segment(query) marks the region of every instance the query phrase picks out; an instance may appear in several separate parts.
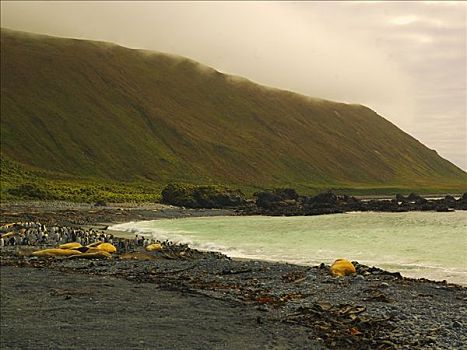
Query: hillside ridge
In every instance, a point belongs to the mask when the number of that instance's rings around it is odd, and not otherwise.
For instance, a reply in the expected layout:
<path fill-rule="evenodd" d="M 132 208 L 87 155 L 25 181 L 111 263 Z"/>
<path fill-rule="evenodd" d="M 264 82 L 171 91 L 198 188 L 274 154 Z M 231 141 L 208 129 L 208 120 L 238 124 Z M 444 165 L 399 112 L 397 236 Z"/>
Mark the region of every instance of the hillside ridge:
<path fill-rule="evenodd" d="M 467 174 L 367 107 L 318 99 L 256 84 L 244 78 L 226 75 L 192 60 L 177 56 L 124 47 L 103 42 L 52 37 L 1 29 L 1 155 L 27 167 L 78 178 L 92 178 L 123 182 L 146 181 L 162 184 L 174 181 L 202 184 L 217 183 L 247 187 L 266 188 L 275 186 L 306 187 L 395 187 L 466 188 Z"/>

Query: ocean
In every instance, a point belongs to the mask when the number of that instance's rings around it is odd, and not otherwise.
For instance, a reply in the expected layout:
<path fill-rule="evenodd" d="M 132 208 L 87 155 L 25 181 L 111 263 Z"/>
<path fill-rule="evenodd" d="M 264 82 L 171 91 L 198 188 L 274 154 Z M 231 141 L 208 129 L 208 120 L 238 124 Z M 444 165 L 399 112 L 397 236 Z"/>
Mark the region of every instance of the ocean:
<path fill-rule="evenodd" d="M 168 219 L 125 223 L 112 226 L 111 229 L 131 232 L 141 234 L 161 240 L 185 243 L 196 249 L 219 251 L 231 257 L 248 258 L 292 263 L 304 265 L 331 264 L 336 258 L 344 258 L 391 271 L 398 271 L 404 276 L 440 280 L 467 285 L 467 211 L 457 211 L 448 213 L 426 212 L 384 213 L 365 212 L 315 216 L 285 217 L 250 216 L 236 216 Z"/>

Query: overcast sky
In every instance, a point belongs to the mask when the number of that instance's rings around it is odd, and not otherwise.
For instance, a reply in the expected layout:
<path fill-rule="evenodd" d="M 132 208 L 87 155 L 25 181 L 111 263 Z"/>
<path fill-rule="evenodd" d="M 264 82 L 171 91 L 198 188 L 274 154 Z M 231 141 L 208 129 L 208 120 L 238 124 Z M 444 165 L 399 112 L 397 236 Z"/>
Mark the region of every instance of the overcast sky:
<path fill-rule="evenodd" d="M 467 117 L 466 33 L 467 3 L 459 2 L 289 2 L 85 2 L 19 2 L 1 1 L 1 26 L 9 28 L 59 36 L 110 41 L 127 47 L 148 49 L 187 56 L 226 73 L 244 76 L 258 83 L 295 91 L 307 95 L 340 101 L 367 105 L 441 155 L 465 170 L 467 169 Z"/>

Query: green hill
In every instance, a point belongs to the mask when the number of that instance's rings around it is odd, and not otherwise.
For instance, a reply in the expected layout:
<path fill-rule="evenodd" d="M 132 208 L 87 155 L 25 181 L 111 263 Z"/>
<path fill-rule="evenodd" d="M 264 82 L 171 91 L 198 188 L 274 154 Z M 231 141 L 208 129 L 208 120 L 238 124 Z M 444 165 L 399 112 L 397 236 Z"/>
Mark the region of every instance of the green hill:
<path fill-rule="evenodd" d="M 249 188 L 289 186 L 306 191 L 323 188 L 393 188 L 449 190 L 461 190 L 467 187 L 467 174 L 367 107 L 315 99 L 289 92 L 258 85 L 245 79 L 226 75 L 188 59 L 170 55 L 126 48 L 107 43 L 49 37 L 1 29 L 1 153 L 3 161 L 18 164 L 46 179 L 69 179 L 92 182 L 149 183 L 160 186 L 172 181 L 206 184 L 217 183 Z M 8 174 L 1 175 L 8 183 Z"/>

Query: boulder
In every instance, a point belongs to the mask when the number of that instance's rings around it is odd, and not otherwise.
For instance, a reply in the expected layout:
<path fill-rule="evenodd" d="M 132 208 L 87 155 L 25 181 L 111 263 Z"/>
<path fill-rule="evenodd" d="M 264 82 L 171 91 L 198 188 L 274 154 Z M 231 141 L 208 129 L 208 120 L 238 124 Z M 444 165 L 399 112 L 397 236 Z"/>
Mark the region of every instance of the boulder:
<path fill-rule="evenodd" d="M 311 199 L 312 203 L 319 204 L 323 204 L 332 205 L 336 204 L 337 200 L 337 196 L 333 192 L 329 191 L 318 194 Z"/>
<path fill-rule="evenodd" d="M 274 204 L 279 202 L 281 201 L 281 197 L 271 191 L 261 191 L 263 192 L 258 192 L 253 195 L 256 196 L 256 205 L 261 208 L 265 208 L 268 209 L 274 206 Z"/>
<path fill-rule="evenodd" d="M 345 194 L 342 196 L 338 196 L 338 201 L 349 204 L 359 203 L 360 202 L 356 197 L 352 196 L 350 196 Z"/>
<path fill-rule="evenodd" d="M 414 193 L 410 193 L 408 197 L 406 198 L 411 202 L 412 202 L 416 204 L 423 204 L 427 202 L 428 201 L 424 198 Z"/>
<path fill-rule="evenodd" d="M 170 183 L 163 189 L 162 193 L 162 202 L 168 204 L 179 206 L 183 206 L 192 208 L 196 207 L 196 202 L 193 196 L 195 186 L 187 184 Z"/>
<path fill-rule="evenodd" d="M 444 202 L 446 206 L 452 208 L 456 206 L 456 200 L 453 196 L 449 195 L 446 195 L 444 199 Z"/>
<path fill-rule="evenodd" d="M 290 188 L 277 188 L 273 190 L 273 193 L 281 198 L 282 201 L 291 200 L 298 200 L 299 196 L 297 192 L 294 189 Z"/>
<path fill-rule="evenodd" d="M 176 184 L 172 183 L 167 185 L 162 192 L 162 202 L 168 204 L 192 208 L 217 208 L 236 207 L 244 205 L 246 202 L 244 194 L 240 190 L 232 189 L 222 186 L 198 186 L 187 184 Z"/>
<path fill-rule="evenodd" d="M 408 199 L 401 194 L 396 194 L 396 196 L 395 197 L 397 202 L 401 202 L 404 203 L 408 201 Z"/>
<path fill-rule="evenodd" d="M 193 193 L 193 196 L 197 203 L 198 207 L 203 208 L 214 208 L 237 207 L 243 205 L 245 202 L 245 196 L 240 190 L 236 190 L 225 187 L 215 186 L 201 186 L 196 188 Z"/>
<path fill-rule="evenodd" d="M 440 205 L 441 206 L 436 207 L 436 211 L 439 212 L 448 212 L 453 211 L 446 206 Z"/>
<path fill-rule="evenodd" d="M 458 199 L 456 204 L 456 208 L 460 210 L 467 210 L 467 193 L 463 193 L 463 195 Z"/>

